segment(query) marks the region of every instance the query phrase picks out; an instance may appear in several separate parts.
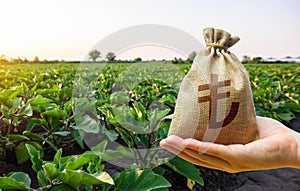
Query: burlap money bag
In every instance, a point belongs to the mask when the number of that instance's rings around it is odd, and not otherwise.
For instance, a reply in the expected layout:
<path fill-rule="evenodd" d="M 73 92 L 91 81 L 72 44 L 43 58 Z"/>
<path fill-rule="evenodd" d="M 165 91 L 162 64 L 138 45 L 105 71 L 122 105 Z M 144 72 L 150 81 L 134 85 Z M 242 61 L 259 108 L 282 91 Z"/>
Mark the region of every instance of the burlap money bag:
<path fill-rule="evenodd" d="M 255 140 L 257 133 L 256 118 L 250 84 L 247 72 L 236 56 L 227 50 L 240 39 L 237 37 L 233 37 L 228 32 L 218 29 L 208 28 L 203 31 L 205 41 L 207 47 L 196 55 L 190 70 L 184 78 L 181 84 L 172 121 L 170 127 L 168 136 L 174 134 L 184 138 L 192 138 L 204 141 L 222 144 L 245 144 Z"/>

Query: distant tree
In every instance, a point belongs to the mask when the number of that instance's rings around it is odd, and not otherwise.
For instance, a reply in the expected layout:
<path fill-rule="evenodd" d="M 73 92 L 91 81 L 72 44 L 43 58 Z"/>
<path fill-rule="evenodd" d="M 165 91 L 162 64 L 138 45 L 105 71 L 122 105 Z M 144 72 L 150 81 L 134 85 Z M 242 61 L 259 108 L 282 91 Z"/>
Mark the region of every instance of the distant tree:
<path fill-rule="evenodd" d="M 134 63 L 141 62 L 142 60 L 142 58 L 138 57 L 133 60 Z"/>
<path fill-rule="evenodd" d="M 28 63 L 30 61 L 25 57 L 23 61 L 24 63 Z"/>
<path fill-rule="evenodd" d="M 39 63 L 40 61 L 38 57 L 39 56 L 35 56 L 34 61 L 33 59 L 33 63 Z"/>
<path fill-rule="evenodd" d="M 197 54 L 196 51 L 194 51 L 190 53 L 187 59 L 188 62 L 192 63 Z"/>
<path fill-rule="evenodd" d="M 18 55 L 17 62 L 18 63 L 23 63 L 23 61 Z"/>
<path fill-rule="evenodd" d="M 19 57 L 17 58 L 10 58 L 10 62 L 13 63 L 21 63 L 24 61 Z"/>
<path fill-rule="evenodd" d="M 246 63 L 250 63 L 251 61 L 251 60 L 250 56 L 246 55 L 244 55 L 243 58 L 242 62 Z"/>
<path fill-rule="evenodd" d="M 114 61 L 116 57 L 115 53 L 111 52 L 108 52 L 106 56 L 106 58 L 108 61 L 109 62 L 113 61 L 113 59 Z"/>
<path fill-rule="evenodd" d="M 254 57 L 252 60 L 253 63 L 261 63 L 262 61 L 262 57 Z"/>
<path fill-rule="evenodd" d="M 99 59 L 101 56 L 100 55 L 101 53 L 100 52 L 96 50 L 91 50 L 93 51 L 90 51 L 88 55 L 89 55 L 89 59 L 93 60 L 94 63 L 98 57 Z"/>
<path fill-rule="evenodd" d="M 6 58 L 6 57 L 3 53 L 0 57 L 0 63 L 7 63 L 8 61 Z"/>
<path fill-rule="evenodd" d="M 172 61 L 171 59 L 171 63 L 176 64 L 182 64 L 187 63 L 181 58 L 177 58 L 175 57 Z"/>

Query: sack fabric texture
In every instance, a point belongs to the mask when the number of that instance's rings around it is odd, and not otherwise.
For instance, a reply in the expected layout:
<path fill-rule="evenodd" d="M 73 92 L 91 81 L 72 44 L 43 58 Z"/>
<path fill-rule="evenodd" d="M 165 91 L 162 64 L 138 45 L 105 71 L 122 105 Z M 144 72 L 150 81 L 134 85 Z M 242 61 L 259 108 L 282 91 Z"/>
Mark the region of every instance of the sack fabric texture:
<path fill-rule="evenodd" d="M 173 117 L 168 135 L 177 135 L 183 138 L 192 138 L 207 142 L 211 142 L 228 145 L 229 144 L 245 144 L 254 140 L 257 136 L 257 131 L 256 118 L 251 89 L 247 71 L 235 55 L 227 50 L 240 39 L 232 36 L 227 32 L 220 29 L 206 28 L 203 32 L 205 41 L 207 47 L 198 53 L 194 59 L 191 69 L 184 78 L 181 84 L 177 100 Z"/>

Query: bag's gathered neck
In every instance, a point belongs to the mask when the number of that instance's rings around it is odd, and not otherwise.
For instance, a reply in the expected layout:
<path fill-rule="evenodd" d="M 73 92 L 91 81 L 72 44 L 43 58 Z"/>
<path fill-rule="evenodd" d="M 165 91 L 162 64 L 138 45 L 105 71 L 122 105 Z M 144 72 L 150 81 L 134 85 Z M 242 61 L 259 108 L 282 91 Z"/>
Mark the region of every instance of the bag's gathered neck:
<path fill-rule="evenodd" d="M 223 30 L 219 29 L 209 28 L 207 28 L 203 30 L 203 33 L 207 48 L 208 47 L 213 47 L 226 50 L 230 47 L 232 46 L 239 41 L 240 38 L 236 36 L 231 36 L 231 34 Z"/>

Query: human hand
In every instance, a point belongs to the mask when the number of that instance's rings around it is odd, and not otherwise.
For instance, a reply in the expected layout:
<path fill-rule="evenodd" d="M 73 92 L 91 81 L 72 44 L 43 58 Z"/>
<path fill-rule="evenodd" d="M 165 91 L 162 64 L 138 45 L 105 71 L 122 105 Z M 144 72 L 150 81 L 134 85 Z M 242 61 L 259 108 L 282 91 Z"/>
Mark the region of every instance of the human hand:
<path fill-rule="evenodd" d="M 259 139 L 250 143 L 244 145 L 240 144 L 225 145 L 203 142 L 193 139 L 183 139 L 177 136 L 173 135 L 170 136 L 160 142 L 160 146 L 190 162 L 197 165 L 229 172 L 233 173 L 237 172 L 255 170 L 262 170 L 286 167 L 300 168 L 300 134 L 286 127 L 278 121 L 269 118 L 257 116 L 257 123 L 259 135 Z"/>

